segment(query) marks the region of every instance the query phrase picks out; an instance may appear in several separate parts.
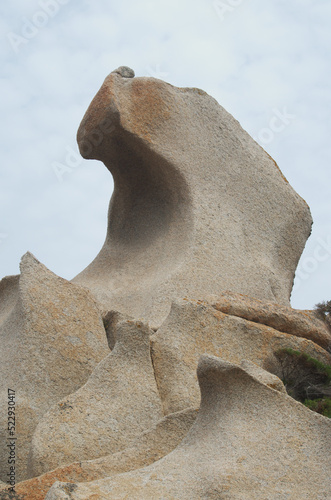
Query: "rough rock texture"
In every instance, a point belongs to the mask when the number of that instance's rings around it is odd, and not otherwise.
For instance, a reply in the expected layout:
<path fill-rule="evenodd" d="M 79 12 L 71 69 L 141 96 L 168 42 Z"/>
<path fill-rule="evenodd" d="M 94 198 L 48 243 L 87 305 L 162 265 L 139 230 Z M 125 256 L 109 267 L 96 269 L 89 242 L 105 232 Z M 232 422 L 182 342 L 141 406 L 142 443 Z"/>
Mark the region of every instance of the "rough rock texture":
<path fill-rule="evenodd" d="M 212 97 L 197 88 L 178 88 L 155 78 L 133 78 L 134 72 L 122 67 L 110 74 L 88 108 L 78 131 L 78 143 L 83 157 L 102 160 L 113 176 L 115 185 L 109 208 L 108 231 L 104 245 L 96 258 L 74 281 L 87 286 L 106 310 L 115 309 L 138 318 L 149 320 L 153 326 L 159 326 L 168 313 L 172 299 L 185 296 L 196 299 L 228 289 L 288 306 L 296 266 L 311 228 L 311 218 L 308 206 L 292 189 L 273 160 Z"/>
<path fill-rule="evenodd" d="M 216 309 L 225 313 L 269 326 L 282 332 L 309 339 L 326 349 L 331 347 L 331 333 L 324 321 L 318 318 L 314 311 L 304 310 L 297 310 L 277 304 L 264 302 L 255 298 L 244 295 L 228 292 L 224 292 L 215 299 L 213 305 Z"/>
<path fill-rule="evenodd" d="M 162 417 L 161 404 L 155 380 L 150 354 L 150 338 L 151 330 L 139 321 L 126 320 L 117 323 L 115 348 L 96 368 L 84 386 L 51 408 L 39 423 L 33 437 L 30 463 L 32 475 L 36 476 L 62 465 L 71 463 L 78 460 L 87 460 L 110 454 L 129 446 L 140 433 L 150 427 Z"/>
<path fill-rule="evenodd" d="M 16 495 L 9 495 L 1 480 L 8 481 L 8 446 L 0 446 L 0 499 L 48 500 L 111 499 L 233 499 L 250 500 L 331 499 L 331 421 L 311 411 L 288 396 L 279 376 L 284 379 L 288 365 L 280 359 L 279 351 L 287 347 L 300 351 L 326 364 L 331 363 L 331 333 L 313 311 L 296 311 L 288 307 L 295 270 L 311 228 L 309 207 L 290 186 L 273 160 L 215 100 L 199 89 L 177 88 L 155 78 L 136 78 L 132 69 L 122 66 L 108 76 L 87 111 L 76 134 L 82 157 L 101 160 L 113 176 L 115 189 L 109 206 L 107 236 L 99 255 L 70 283 L 54 275 L 28 253 L 22 258 L 21 276 L 9 276 L 0 281 L 0 443 L 8 442 L 8 388 L 16 395 Z"/>
<path fill-rule="evenodd" d="M 133 318 L 121 313 L 117 311 L 112 310 L 112 311 L 103 312 L 102 316 L 103 318 L 103 322 L 106 333 L 108 344 L 111 350 L 114 348 L 116 341 L 117 324 L 121 321 L 128 320 L 128 319 L 133 320 Z"/>
<path fill-rule="evenodd" d="M 188 407 L 199 407 L 200 396 L 196 374 L 196 369 L 200 355 L 204 353 L 218 356 L 225 360 L 240 364 L 242 359 L 247 359 L 280 377 L 281 373 L 279 362 L 275 356 L 276 351 L 283 348 L 292 348 L 308 354 L 326 364 L 331 364 L 331 355 L 319 346 L 308 340 L 284 333 L 267 326 L 223 313 L 206 303 L 184 300 L 173 302 L 170 314 L 157 332 L 152 337 L 152 355 L 155 374 L 163 405 L 164 414 L 172 413 Z"/>
<path fill-rule="evenodd" d="M 139 435 L 129 447 L 119 452 L 98 459 L 79 462 L 75 462 L 67 466 L 61 467 L 35 478 L 30 479 L 21 483 L 16 486 L 16 492 L 27 499 L 39 500 L 43 500 L 47 492 L 56 480 L 64 482 L 85 482 L 107 477 L 133 470 L 149 465 L 171 452 L 181 441 L 185 436 L 195 421 L 197 414 L 197 409 L 187 409 L 187 410 L 169 415 L 158 422 L 148 430 Z"/>
<path fill-rule="evenodd" d="M 7 276 L 3 278 L 0 282 L 0 325 L 2 325 L 12 311 L 18 299 L 19 287 L 19 282 L 20 278 L 19 274 L 14 276 Z"/>
<path fill-rule="evenodd" d="M 0 499 L 3 500 L 8 491 L 9 485 L 1 481 L 0 482 Z"/>
<path fill-rule="evenodd" d="M 3 500 L 34 500 L 33 496 L 29 497 L 26 497 L 18 495 L 15 489 L 15 494 L 11 491 L 9 491 L 9 485 L 2 482 L 0 482 L 0 499 Z M 45 494 L 44 497 L 42 498 L 45 498 Z"/>
<path fill-rule="evenodd" d="M 16 481 L 27 478 L 26 469 L 27 457 L 32 434 L 39 419 L 54 403 L 83 385 L 94 368 L 109 352 L 105 332 L 97 306 L 89 291 L 73 284 L 55 275 L 28 253 L 22 259 L 20 276 L 4 278 L 0 284 L 0 379 L 0 443 L 6 442 L 9 436 L 7 429 L 8 389 L 15 391 L 16 425 L 15 435 L 19 444 L 16 448 Z M 8 454 L 5 446 L 0 446 L 0 478 L 7 481 L 8 465 Z"/>
<path fill-rule="evenodd" d="M 211 356 L 203 356 L 199 362 L 198 374 L 201 391 L 201 406 L 196 422 L 182 442 L 172 453 L 146 468 L 85 484 L 55 483 L 46 496 L 46 500 L 127 499 L 131 500 L 170 499 L 198 500 L 203 499 L 252 499 L 257 500 L 276 499 L 306 499 L 328 500 L 330 496 L 331 465 L 329 452 L 331 444 L 331 421 L 311 411 L 288 396 L 269 388 L 240 367 Z"/>
<path fill-rule="evenodd" d="M 285 394 L 287 394 L 286 388 L 281 380 L 275 375 L 263 369 L 259 366 L 252 362 L 247 360 L 242 360 L 240 365 L 247 373 L 251 375 L 258 380 L 269 387 Z"/>

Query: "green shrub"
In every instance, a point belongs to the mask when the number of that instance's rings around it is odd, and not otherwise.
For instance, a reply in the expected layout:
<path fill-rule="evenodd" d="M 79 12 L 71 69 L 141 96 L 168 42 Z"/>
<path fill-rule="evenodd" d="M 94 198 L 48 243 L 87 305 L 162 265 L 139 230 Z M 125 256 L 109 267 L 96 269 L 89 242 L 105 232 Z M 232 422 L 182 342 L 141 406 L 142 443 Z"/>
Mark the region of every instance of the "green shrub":
<path fill-rule="evenodd" d="M 311 369 L 313 372 L 314 370 L 325 377 L 327 382 L 331 382 L 331 365 L 326 365 L 318 360 L 305 353 L 288 348 L 283 349 L 279 350 L 276 354 L 277 357 L 285 357 L 282 355 L 287 355 L 294 361 L 295 358 L 297 358 L 298 363 L 303 365 L 307 369 Z"/>
<path fill-rule="evenodd" d="M 325 416 L 331 417 L 331 367 L 304 353 L 288 348 L 277 351 L 276 356 L 279 362 L 281 370 L 281 378 L 289 395 L 304 404 L 312 410 L 320 413 Z"/>
<path fill-rule="evenodd" d="M 323 398 L 320 398 L 312 400 L 307 399 L 304 401 L 304 405 L 308 407 L 310 409 L 327 417 L 331 418 L 331 398 L 327 397 Z"/>
<path fill-rule="evenodd" d="M 324 320 L 329 329 L 331 330 L 331 301 L 324 301 L 315 305 L 315 310 L 320 319 Z"/>

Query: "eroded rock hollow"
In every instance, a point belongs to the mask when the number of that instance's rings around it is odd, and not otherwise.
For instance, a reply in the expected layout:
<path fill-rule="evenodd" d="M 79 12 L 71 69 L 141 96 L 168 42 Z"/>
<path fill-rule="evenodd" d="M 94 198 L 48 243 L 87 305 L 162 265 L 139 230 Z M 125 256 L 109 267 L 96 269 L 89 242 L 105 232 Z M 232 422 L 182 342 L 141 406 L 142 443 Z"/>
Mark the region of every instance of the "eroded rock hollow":
<path fill-rule="evenodd" d="M 196 299 L 227 290 L 282 304 L 288 305 L 296 267 L 311 228 L 312 221 L 308 206 L 290 186 L 274 161 L 211 96 L 196 88 L 178 88 L 155 78 L 136 77 L 126 68 L 119 68 L 108 76 L 86 112 L 78 131 L 78 143 L 83 157 L 101 160 L 114 176 L 114 190 L 109 207 L 107 236 L 104 245 L 95 260 L 75 278 L 74 282 L 88 287 L 106 309 L 114 308 L 149 321 L 158 327 L 168 313 L 172 299 L 187 296 Z"/>
<path fill-rule="evenodd" d="M 312 499 L 327 500 L 331 499 L 330 468 L 331 421 L 290 397 L 289 372 L 312 384 L 309 369 L 329 374 L 331 359 L 331 333 L 327 324 L 313 311 L 292 310 L 289 302 L 295 270 L 311 228 L 311 215 L 306 204 L 288 183 L 273 160 L 211 96 L 196 88 L 177 88 L 156 78 L 136 78 L 132 69 L 122 66 L 109 75 L 89 107 L 77 132 L 81 155 L 102 161 L 114 177 L 114 192 L 110 200 L 106 241 L 94 261 L 71 282 L 54 275 L 29 252 L 22 257 L 20 275 L 5 277 L 0 283 L 0 443 L 15 438 L 14 470 L 8 483 L 8 447 L 0 448 L 0 499 L 38 500 L 173 499 Z M 16 425 L 9 436 L 8 417 L 8 388 L 15 406 Z M 284 355 L 305 361 L 306 365 L 286 365 Z"/>

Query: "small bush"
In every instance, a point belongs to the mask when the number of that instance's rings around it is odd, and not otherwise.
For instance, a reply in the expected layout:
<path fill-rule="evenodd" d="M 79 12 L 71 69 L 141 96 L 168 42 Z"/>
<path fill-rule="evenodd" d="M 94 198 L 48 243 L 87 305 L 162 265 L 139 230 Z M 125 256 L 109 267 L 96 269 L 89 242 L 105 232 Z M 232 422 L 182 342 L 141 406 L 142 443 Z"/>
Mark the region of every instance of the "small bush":
<path fill-rule="evenodd" d="M 323 415 L 324 416 L 331 418 L 331 398 L 325 397 L 327 398 L 320 398 L 312 400 L 306 399 L 304 402 L 305 406 L 306 406 L 312 410 Z"/>
<path fill-rule="evenodd" d="M 324 301 L 315 305 L 315 310 L 320 319 L 324 320 L 331 331 L 331 300 L 329 301 Z"/>
<path fill-rule="evenodd" d="M 288 394 L 298 401 L 304 404 L 312 410 L 320 413 L 325 416 L 331 417 L 331 367 L 304 353 L 287 348 L 279 350 L 276 354 L 278 360 L 281 368 L 281 378 L 286 388 Z"/>

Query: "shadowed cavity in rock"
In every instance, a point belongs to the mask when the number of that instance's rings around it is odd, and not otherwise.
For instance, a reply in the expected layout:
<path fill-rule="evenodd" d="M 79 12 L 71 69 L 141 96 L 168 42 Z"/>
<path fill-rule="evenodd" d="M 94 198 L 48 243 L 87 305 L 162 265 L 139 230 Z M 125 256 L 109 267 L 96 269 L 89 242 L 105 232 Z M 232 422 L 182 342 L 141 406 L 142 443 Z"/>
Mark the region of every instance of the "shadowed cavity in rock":
<path fill-rule="evenodd" d="M 105 309 L 116 309 L 136 317 L 143 318 L 158 326 L 166 316 L 173 298 L 187 295 L 194 299 L 227 289 L 259 298 L 288 305 L 296 266 L 310 231 L 311 219 L 308 207 L 289 185 L 274 162 L 214 99 L 198 89 L 181 89 L 154 78 L 133 78 L 133 73 L 120 67 L 108 76 L 86 112 L 77 135 L 82 156 L 102 160 L 114 177 L 114 192 L 109 206 L 107 238 L 97 258 L 73 280 L 90 288 Z"/>

